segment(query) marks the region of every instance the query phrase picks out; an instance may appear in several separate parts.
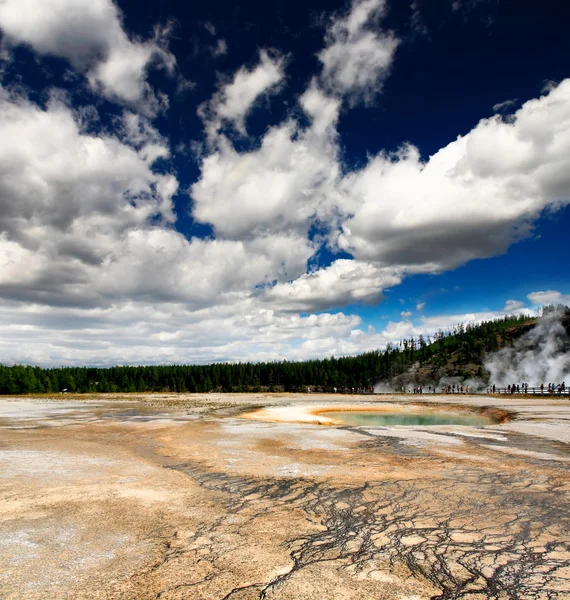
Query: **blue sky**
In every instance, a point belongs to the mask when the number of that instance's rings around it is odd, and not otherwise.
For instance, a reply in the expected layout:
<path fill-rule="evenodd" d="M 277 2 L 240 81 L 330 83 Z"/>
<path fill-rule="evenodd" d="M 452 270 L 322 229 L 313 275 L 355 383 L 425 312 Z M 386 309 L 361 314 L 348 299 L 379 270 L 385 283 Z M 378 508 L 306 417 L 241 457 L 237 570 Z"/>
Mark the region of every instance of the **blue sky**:
<path fill-rule="evenodd" d="M 289 359 L 357 353 L 456 324 L 521 311 L 534 312 L 543 302 L 570 302 L 568 235 L 570 224 L 570 40 L 566 30 L 570 9 L 557 1 L 459 0 L 240 3 L 159 1 L 65 0 L 2 0 L 0 8 L 0 363 L 103 365 Z"/>

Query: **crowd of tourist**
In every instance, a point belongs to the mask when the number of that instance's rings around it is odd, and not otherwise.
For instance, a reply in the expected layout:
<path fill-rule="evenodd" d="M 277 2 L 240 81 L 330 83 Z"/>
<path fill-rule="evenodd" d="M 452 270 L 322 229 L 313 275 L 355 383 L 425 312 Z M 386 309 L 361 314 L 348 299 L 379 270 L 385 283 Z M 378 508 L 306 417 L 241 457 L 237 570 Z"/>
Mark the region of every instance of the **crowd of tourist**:
<path fill-rule="evenodd" d="M 544 384 L 543 382 L 540 386 L 530 387 L 531 394 L 557 394 L 561 395 L 570 392 L 566 386 L 564 381 L 558 384 L 552 383 Z M 495 385 L 489 386 L 488 391 L 490 393 L 525 394 L 529 394 L 529 387 L 528 383 L 524 383 L 520 384 L 509 384 L 504 388 L 500 388 Z"/>
<path fill-rule="evenodd" d="M 508 384 L 504 389 L 493 384 L 488 387 L 488 393 L 526 394 L 533 394 L 546 394 L 551 395 L 556 394 L 561 395 L 570 394 L 570 388 L 566 386 L 564 381 L 559 384 L 550 383 L 530 388 L 528 383 L 512 384 Z M 470 390 L 470 386 L 461 384 L 448 384 L 441 387 L 441 393 L 450 394 L 469 394 Z M 407 387 L 402 387 L 400 391 L 417 394 L 432 393 L 437 393 L 437 387 L 429 385 L 427 389 L 421 386 Z"/>
<path fill-rule="evenodd" d="M 458 385 L 452 384 L 454 385 L 448 385 L 443 387 L 443 393 L 450 393 L 454 394 L 458 393 L 461 394 L 466 393 L 468 394 L 470 389 L 469 385 L 465 385 L 465 386 L 457 384 Z"/>
<path fill-rule="evenodd" d="M 442 387 L 442 393 L 456 393 L 460 394 L 465 393 L 469 393 L 469 385 L 465 385 L 465 386 L 457 384 L 458 385 L 452 384 L 454 385 L 446 385 Z M 429 385 L 426 391 L 422 386 L 408 387 L 408 393 L 420 394 L 427 393 L 437 393 L 437 387 Z M 406 393 L 406 388 L 402 386 L 402 392 Z"/>

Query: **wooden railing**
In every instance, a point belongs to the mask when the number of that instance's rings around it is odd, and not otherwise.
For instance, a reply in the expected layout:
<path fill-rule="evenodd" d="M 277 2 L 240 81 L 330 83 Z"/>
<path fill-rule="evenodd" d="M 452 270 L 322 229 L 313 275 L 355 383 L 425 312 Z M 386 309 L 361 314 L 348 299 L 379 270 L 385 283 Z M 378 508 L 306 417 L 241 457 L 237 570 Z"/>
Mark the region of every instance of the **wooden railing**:
<path fill-rule="evenodd" d="M 558 388 L 548 390 L 548 386 L 546 386 L 541 390 L 540 386 L 524 388 L 521 386 L 519 391 L 513 391 L 506 388 L 501 388 L 497 387 L 493 389 L 492 387 L 487 388 L 487 393 L 504 394 L 511 394 L 518 395 L 516 394 L 553 396 L 570 396 L 570 390 L 567 385 L 564 390 L 558 390 Z"/>

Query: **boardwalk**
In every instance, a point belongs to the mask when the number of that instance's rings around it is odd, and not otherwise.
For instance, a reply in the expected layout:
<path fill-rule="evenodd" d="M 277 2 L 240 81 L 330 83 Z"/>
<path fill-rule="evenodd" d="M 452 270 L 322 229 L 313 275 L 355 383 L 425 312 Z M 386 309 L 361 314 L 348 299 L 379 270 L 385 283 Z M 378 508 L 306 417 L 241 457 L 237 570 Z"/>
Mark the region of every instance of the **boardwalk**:
<path fill-rule="evenodd" d="M 527 395 L 550 396 L 563 396 L 570 397 L 570 390 L 568 386 L 563 390 L 556 389 L 549 391 L 547 385 L 541 390 L 540 386 L 534 387 L 527 387 L 524 391 L 521 385 L 520 391 L 513 392 L 509 389 L 496 387 L 495 389 L 487 388 L 487 393 L 494 394 L 504 394 Z"/>

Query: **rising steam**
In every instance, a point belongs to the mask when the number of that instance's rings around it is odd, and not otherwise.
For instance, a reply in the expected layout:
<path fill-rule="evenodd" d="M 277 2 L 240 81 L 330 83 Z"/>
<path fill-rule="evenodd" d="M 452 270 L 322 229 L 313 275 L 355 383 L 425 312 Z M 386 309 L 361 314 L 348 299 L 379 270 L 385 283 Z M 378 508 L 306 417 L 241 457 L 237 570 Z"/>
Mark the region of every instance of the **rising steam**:
<path fill-rule="evenodd" d="M 513 346 L 504 348 L 488 356 L 483 364 L 490 374 L 490 383 L 502 387 L 514 384 L 528 383 L 530 387 L 553 383 L 557 385 L 564 381 L 568 385 L 570 381 L 570 340 L 565 325 L 568 320 L 568 310 L 563 307 L 556 310 L 546 311 L 535 327 L 516 340 Z"/>

